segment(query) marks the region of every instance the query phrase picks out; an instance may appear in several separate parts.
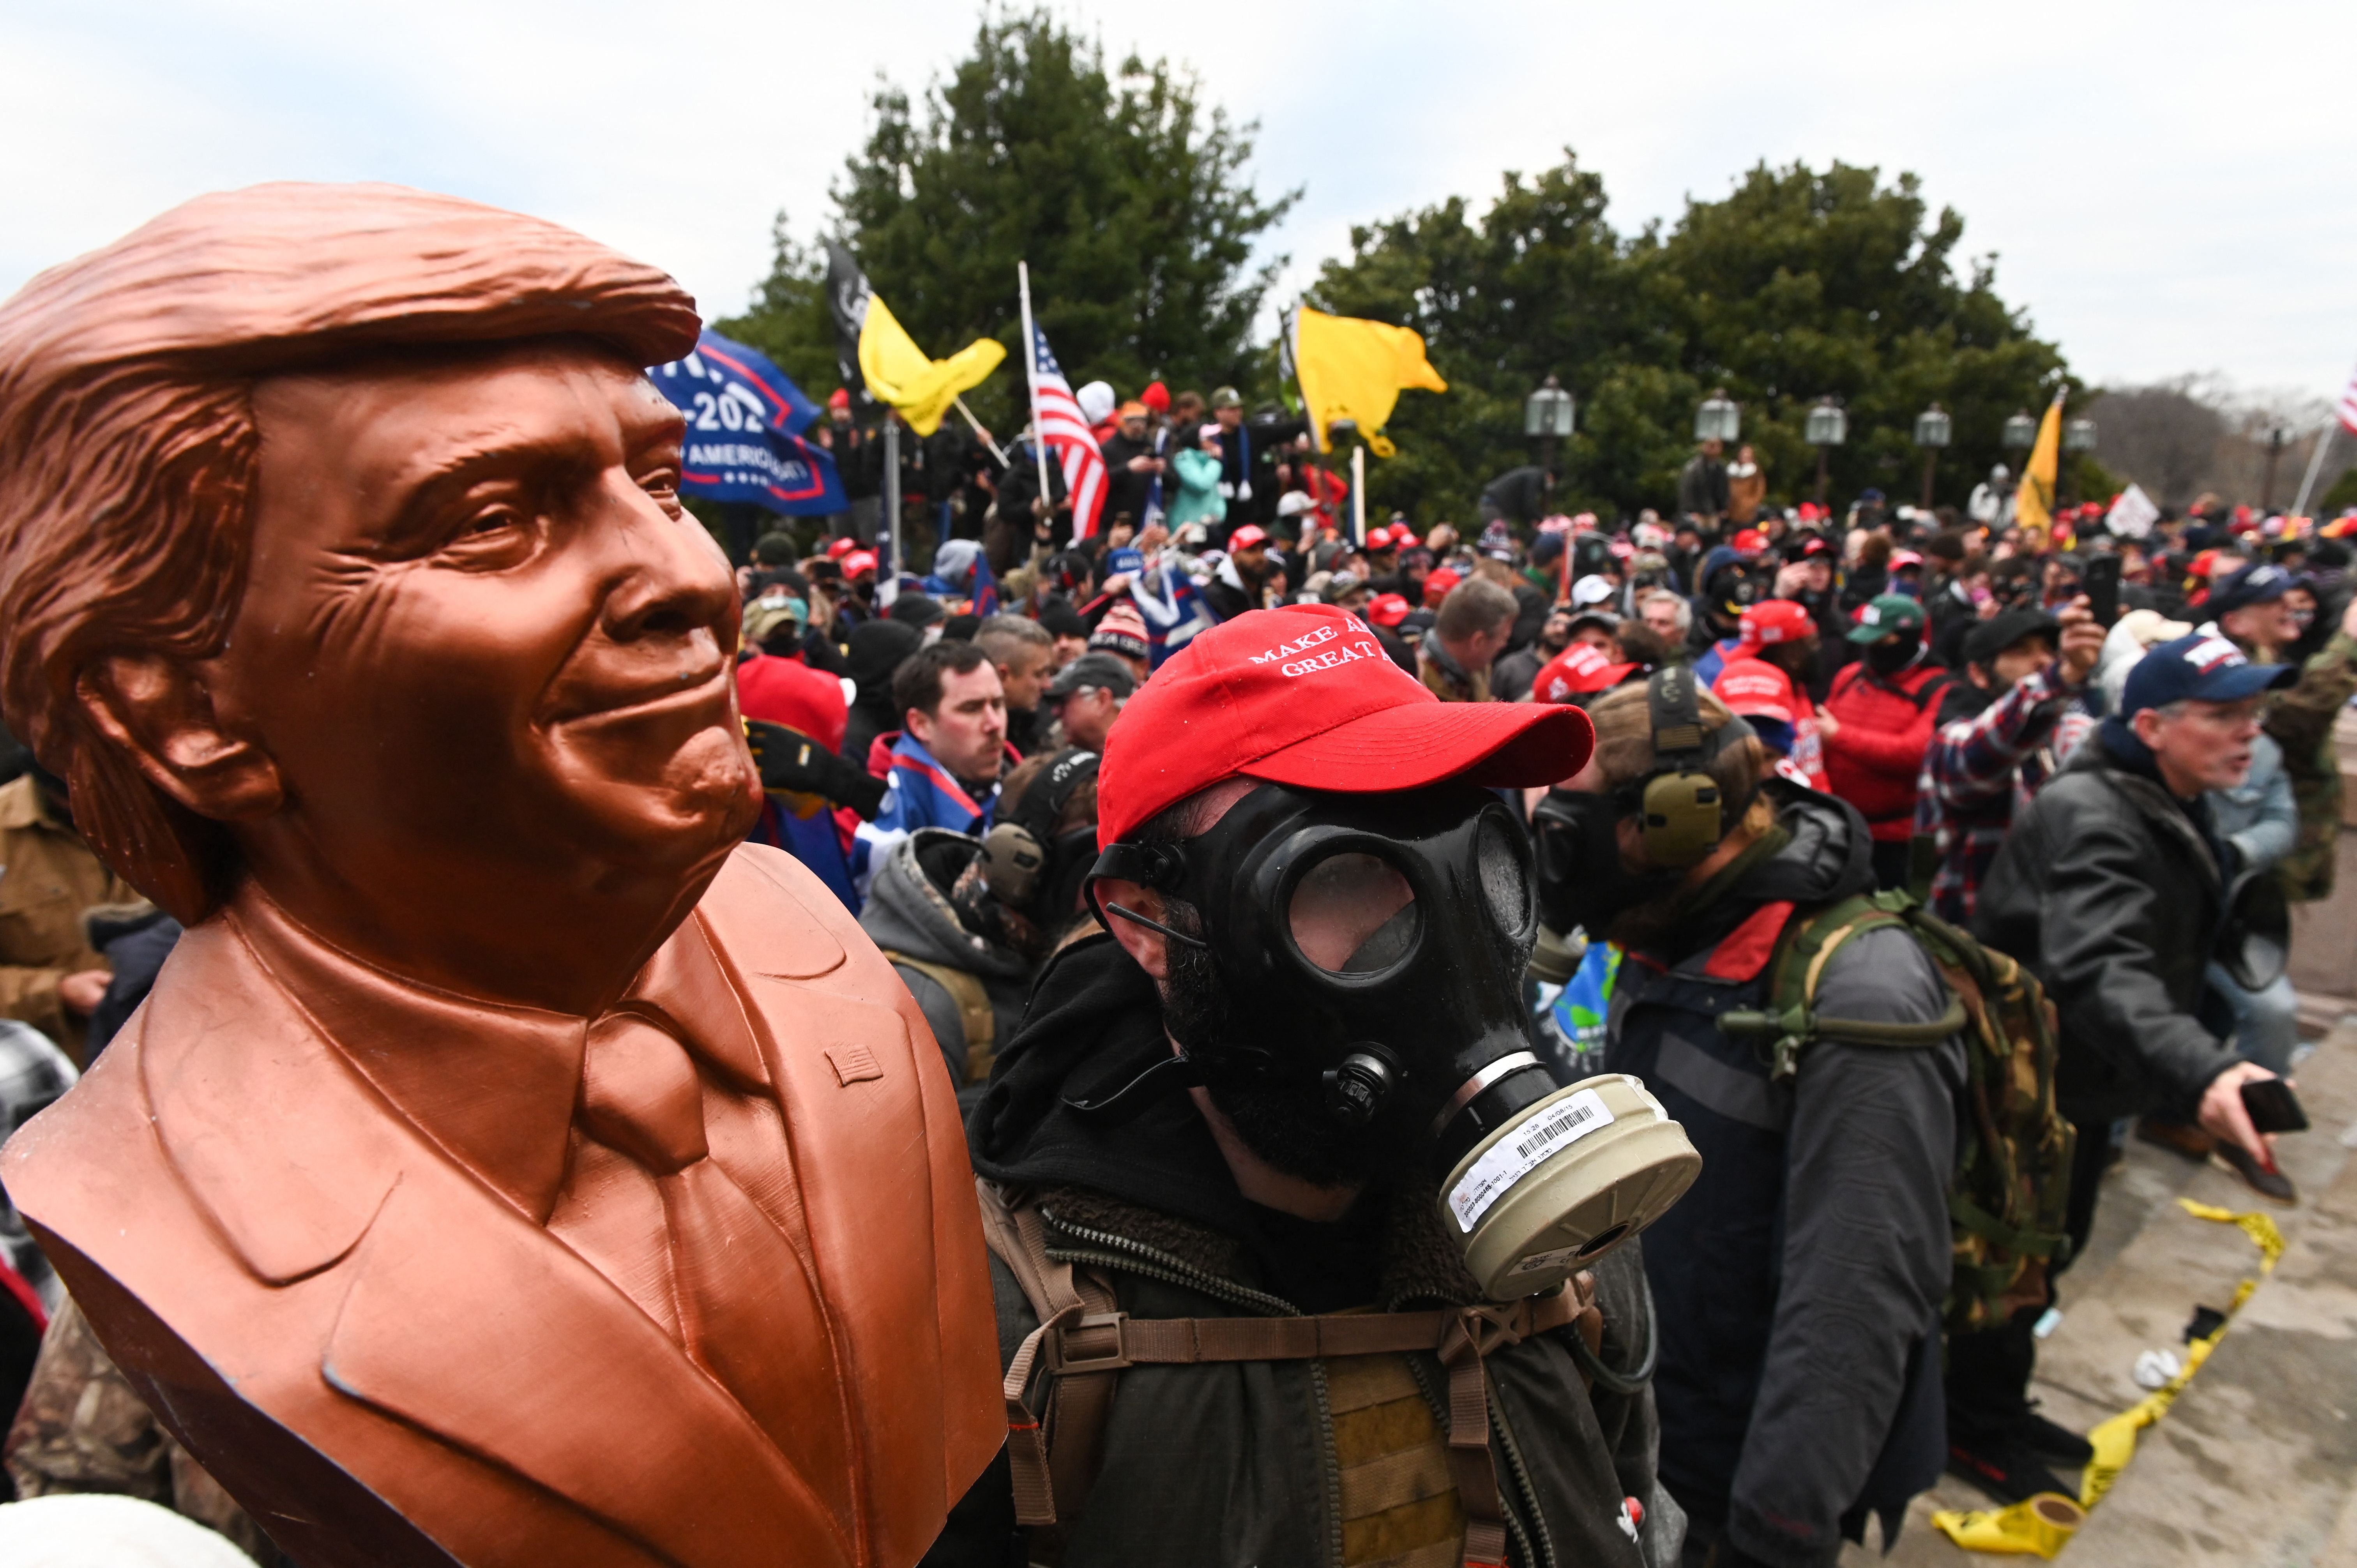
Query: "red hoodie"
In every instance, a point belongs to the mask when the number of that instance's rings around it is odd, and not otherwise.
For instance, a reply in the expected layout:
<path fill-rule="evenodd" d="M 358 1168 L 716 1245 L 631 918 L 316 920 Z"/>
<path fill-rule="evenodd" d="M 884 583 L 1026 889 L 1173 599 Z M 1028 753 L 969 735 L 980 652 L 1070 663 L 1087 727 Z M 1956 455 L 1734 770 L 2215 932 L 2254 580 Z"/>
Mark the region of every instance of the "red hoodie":
<path fill-rule="evenodd" d="M 1824 741 L 1824 764 L 1832 793 L 1854 804 L 1867 820 L 1874 841 L 1904 842 L 1912 835 L 1919 779 L 1949 671 L 1927 661 L 1918 662 L 1892 679 L 1878 678 L 1862 660 L 1844 667 L 1835 677 L 1824 707 L 1837 720 L 1837 730 Z"/>

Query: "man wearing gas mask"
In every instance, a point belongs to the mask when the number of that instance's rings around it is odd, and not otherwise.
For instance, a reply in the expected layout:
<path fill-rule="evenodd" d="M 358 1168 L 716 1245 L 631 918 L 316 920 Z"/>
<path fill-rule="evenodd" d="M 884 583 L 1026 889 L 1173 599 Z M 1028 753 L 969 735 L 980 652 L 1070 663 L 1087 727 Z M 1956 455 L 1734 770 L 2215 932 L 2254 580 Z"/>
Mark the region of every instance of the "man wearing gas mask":
<path fill-rule="evenodd" d="M 1196 638 L 1135 697 L 1109 738 L 1099 778 L 1100 843 L 1086 897 L 1107 928 L 1051 957 L 968 1129 L 985 1197 L 1011 1429 L 1000 1470 L 963 1505 L 932 1562 L 1092 1564 L 1378 1563 L 1663 1564 L 1676 1560 L 1682 1524 L 1656 1481 L 1650 1313 L 1633 1238 L 1694 1179 L 1694 1151 L 1641 1086 L 1612 1076 L 1561 1086 L 1539 1062 L 1518 985 L 1538 924 L 1526 835 L 1493 789 L 1570 776 L 1590 749 L 1586 715 L 1556 704 L 1442 704 L 1339 607 L 1304 605 L 1242 616 Z"/>
<path fill-rule="evenodd" d="M 1909 1049 L 1820 1038 L 1780 1081 L 1760 1045 L 1720 1026 L 1725 1015 L 1763 1005 L 1775 942 L 1794 917 L 1872 887 L 1871 835 L 1856 808 L 1774 774 L 1760 742 L 1684 671 L 1671 669 L 1595 700 L 1596 754 L 1588 768 L 1534 812 L 1546 922 L 1623 947 L 1610 1008 L 1606 1065 L 1641 1078 L 1691 1135 L 1705 1162 L 1695 1188 L 1645 1237 L 1644 1260 L 1658 1313 L 1662 1478 L 1691 1519 L 1687 1562 L 1787 1567 L 1832 1563 L 1873 1512 L 1889 1538 L 1910 1497 L 1936 1479 L 1943 1458 L 1939 1319 L 1952 1264 L 1947 1196 L 1964 1056 L 1953 1035 Z M 1816 993 L 1824 1015 L 1868 1024 L 1936 1024 L 1949 1010 L 1943 983 L 1910 933 L 1869 930 L 1835 950 Z"/>

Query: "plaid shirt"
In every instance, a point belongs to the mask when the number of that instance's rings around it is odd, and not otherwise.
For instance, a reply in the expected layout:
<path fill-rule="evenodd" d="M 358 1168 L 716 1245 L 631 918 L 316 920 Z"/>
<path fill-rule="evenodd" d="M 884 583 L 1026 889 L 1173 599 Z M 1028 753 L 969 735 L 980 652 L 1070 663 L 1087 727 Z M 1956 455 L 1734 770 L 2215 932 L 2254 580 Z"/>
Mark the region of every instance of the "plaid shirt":
<path fill-rule="evenodd" d="M 4 1143 L 36 1114 L 60 1097 L 77 1080 L 78 1073 L 69 1058 L 38 1029 L 19 1021 L 0 1019 L 0 1144 Z M 54 1273 L 5 1195 L 0 1190 L 0 1262 L 10 1266 L 40 1294 L 53 1311 L 62 1292 L 54 1283 Z"/>
<path fill-rule="evenodd" d="M 2002 845 L 2017 808 L 2031 800 L 2095 722 L 2079 698 L 2081 688 L 2066 684 L 2054 666 L 2024 679 L 1974 718 L 1954 720 L 1938 733 L 1927 751 L 1919 783 L 1915 832 L 1934 838 L 1939 858 L 1930 901 L 1935 914 L 1957 925 L 1970 923 L 1980 883 Z"/>

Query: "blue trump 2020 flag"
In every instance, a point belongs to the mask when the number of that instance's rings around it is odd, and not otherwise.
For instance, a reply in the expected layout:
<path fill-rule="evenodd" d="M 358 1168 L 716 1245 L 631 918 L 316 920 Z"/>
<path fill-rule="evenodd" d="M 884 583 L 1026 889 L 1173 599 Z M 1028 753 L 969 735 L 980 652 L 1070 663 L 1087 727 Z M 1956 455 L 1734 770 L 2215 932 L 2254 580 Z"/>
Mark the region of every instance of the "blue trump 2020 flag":
<path fill-rule="evenodd" d="M 786 515 L 827 515 L 848 507 L 831 454 L 802 439 L 802 433 L 817 416 L 817 407 L 764 354 L 706 329 L 691 355 L 649 371 L 651 381 L 684 413 L 687 424 L 682 490 L 686 494 L 722 502 L 749 502 Z"/>

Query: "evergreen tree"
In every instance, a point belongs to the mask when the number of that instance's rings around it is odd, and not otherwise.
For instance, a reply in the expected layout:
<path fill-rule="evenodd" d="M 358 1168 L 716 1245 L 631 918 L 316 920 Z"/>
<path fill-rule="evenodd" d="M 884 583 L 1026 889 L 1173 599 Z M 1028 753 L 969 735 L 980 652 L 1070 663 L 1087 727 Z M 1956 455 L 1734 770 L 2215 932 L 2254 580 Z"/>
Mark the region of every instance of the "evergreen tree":
<path fill-rule="evenodd" d="M 1015 375 L 1003 371 L 970 399 L 985 420 L 1018 424 L 1023 399 L 1016 263 L 1028 261 L 1037 317 L 1073 381 L 1103 378 L 1132 397 L 1155 372 L 1185 385 L 1243 384 L 1260 360 L 1249 341 L 1253 320 L 1279 261 L 1250 271 L 1253 245 L 1288 209 L 1297 192 L 1264 201 L 1245 175 L 1254 130 L 1200 104 L 1195 79 L 1166 62 L 1128 58 L 1109 73 L 1100 48 L 1043 13 L 985 14 L 969 56 L 918 104 L 888 83 L 875 94 L 871 134 L 834 189 L 834 231 L 854 248 L 876 290 L 925 350 L 942 355 L 982 335 L 1006 343 Z M 776 263 L 754 309 L 722 328 L 766 349 L 815 388 L 832 388 L 833 341 L 823 300 L 822 255 L 791 241 L 780 217 Z"/>
<path fill-rule="evenodd" d="M 1849 412 L 1848 443 L 1832 453 L 1830 499 L 1843 502 L 1871 484 L 1902 502 L 1918 495 L 1921 458 L 1912 445 L 1913 416 L 1935 399 L 1954 416 L 1954 441 L 1939 460 L 1937 499 L 1955 503 L 2001 455 L 1999 427 L 2018 407 L 2040 408 L 2066 376 L 2061 356 L 1995 294 L 1991 258 L 1958 278 L 1953 260 L 1964 226 L 1952 209 L 1931 219 L 1912 175 L 1886 187 L 1872 168 L 1756 168 L 1722 201 L 1691 201 L 1674 229 L 1620 237 L 1606 223 L 1602 180 L 1567 161 L 1532 182 L 1509 174 L 1499 200 L 1476 221 L 1461 199 L 1352 232 L 1351 256 L 1324 265 L 1311 304 L 1415 327 L 1453 390 L 1445 397 L 1404 399 L 1391 426 L 1403 455 L 1370 471 L 1376 504 L 1465 517 L 1489 478 L 1533 458 L 1521 433 L 1521 402 L 1551 372 L 1580 401 L 1579 433 L 1561 449 L 1564 508 L 1620 511 L 1673 505 L 1676 473 L 1691 454 L 1694 408 L 1717 386 L 1743 404 L 1743 435 L 1769 467 L 1771 498 L 1792 502 L 1813 493 L 1815 451 L 1801 439 L 1807 409 L 1822 395 L 1839 396 Z"/>

